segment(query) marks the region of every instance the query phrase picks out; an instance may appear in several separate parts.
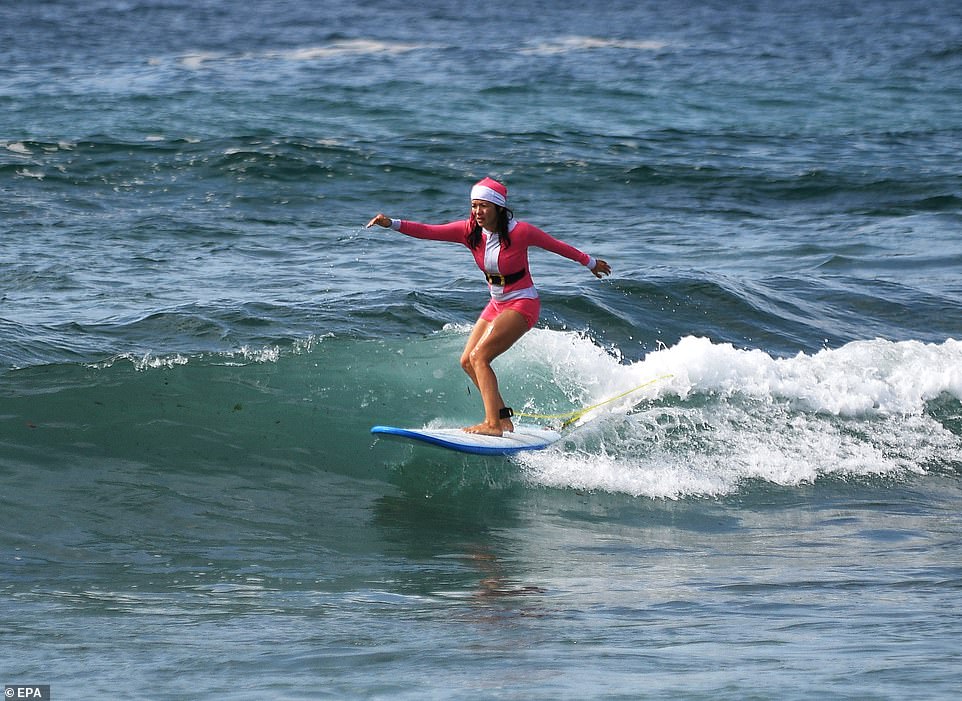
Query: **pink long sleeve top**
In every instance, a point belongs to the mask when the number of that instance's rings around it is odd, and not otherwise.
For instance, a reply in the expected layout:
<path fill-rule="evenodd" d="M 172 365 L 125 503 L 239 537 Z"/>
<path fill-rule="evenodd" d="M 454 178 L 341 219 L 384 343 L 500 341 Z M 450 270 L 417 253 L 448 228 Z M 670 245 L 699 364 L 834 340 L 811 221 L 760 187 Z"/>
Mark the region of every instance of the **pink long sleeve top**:
<path fill-rule="evenodd" d="M 526 222 L 512 220 L 509 225 L 510 246 L 502 246 L 501 235 L 483 230 L 481 244 L 472 250 L 467 242 L 473 222 L 469 219 L 437 225 L 426 224 L 404 220 L 393 220 L 392 228 L 414 238 L 459 243 L 470 249 L 479 268 L 486 274 L 508 276 L 523 270 L 525 275 L 504 286 L 489 281 L 490 295 L 496 302 L 504 302 L 524 298 L 537 298 L 538 294 L 531 276 L 528 261 L 528 247 L 535 246 L 582 264 L 590 268 L 595 267 L 595 259 L 574 247 L 551 236 L 542 230 Z"/>

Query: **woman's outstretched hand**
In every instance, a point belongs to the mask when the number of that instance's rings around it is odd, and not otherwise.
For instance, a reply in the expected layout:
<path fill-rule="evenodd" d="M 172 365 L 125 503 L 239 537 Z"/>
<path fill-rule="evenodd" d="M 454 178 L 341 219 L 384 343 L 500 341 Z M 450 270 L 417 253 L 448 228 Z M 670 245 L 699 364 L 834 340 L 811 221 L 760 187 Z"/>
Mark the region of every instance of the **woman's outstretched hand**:
<path fill-rule="evenodd" d="M 610 275 L 611 271 L 610 265 L 605 261 L 601 259 L 596 259 L 596 265 L 590 270 L 594 275 L 600 279 L 607 275 Z"/>
<path fill-rule="evenodd" d="M 368 222 L 365 228 L 370 228 L 376 224 L 377 225 L 386 228 L 390 228 L 392 221 L 390 217 L 388 217 L 382 213 L 379 213 Z"/>

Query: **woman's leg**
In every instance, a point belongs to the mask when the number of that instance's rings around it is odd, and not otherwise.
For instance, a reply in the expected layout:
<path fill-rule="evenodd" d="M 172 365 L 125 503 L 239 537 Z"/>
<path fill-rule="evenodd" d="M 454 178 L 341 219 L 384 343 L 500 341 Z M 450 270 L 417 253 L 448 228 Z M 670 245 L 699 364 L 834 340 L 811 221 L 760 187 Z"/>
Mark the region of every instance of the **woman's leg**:
<path fill-rule="evenodd" d="M 492 322 L 483 318 L 479 318 L 473 328 L 465 345 L 460 361 L 461 366 L 477 388 L 478 384 L 470 358 L 470 354 L 487 332 Z"/>
<path fill-rule="evenodd" d="M 490 435 L 502 435 L 504 430 L 513 430 L 513 425 L 509 420 L 502 424 L 499 411 L 506 405 L 499 391 L 497 378 L 491 366 L 492 361 L 511 347 L 529 329 L 528 322 L 523 315 L 513 310 L 505 310 L 491 322 L 480 318 L 471 333 L 461 358 L 461 365 L 480 391 L 484 405 L 485 419 L 481 424 L 464 429 L 469 432 Z"/>

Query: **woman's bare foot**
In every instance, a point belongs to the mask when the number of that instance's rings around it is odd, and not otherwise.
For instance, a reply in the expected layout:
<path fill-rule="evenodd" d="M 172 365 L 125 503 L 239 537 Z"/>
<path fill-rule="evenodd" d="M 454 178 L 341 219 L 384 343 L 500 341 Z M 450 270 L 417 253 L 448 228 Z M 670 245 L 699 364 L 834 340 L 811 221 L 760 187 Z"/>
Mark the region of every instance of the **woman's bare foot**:
<path fill-rule="evenodd" d="M 499 437 L 503 435 L 503 431 L 499 421 L 499 425 L 493 426 L 485 422 L 469 427 L 462 429 L 463 431 L 474 434 L 494 436 Z"/>
<path fill-rule="evenodd" d="M 514 432 L 514 424 L 510 418 L 506 418 L 500 420 L 502 432 Z"/>

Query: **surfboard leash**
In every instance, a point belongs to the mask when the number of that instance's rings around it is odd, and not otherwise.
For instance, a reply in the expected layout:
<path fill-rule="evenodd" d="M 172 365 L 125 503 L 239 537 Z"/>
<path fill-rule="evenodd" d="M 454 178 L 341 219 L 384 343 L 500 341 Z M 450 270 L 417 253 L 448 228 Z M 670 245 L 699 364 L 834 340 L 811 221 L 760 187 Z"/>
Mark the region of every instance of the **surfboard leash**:
<path fill-rule="evenodd" d="M 545 420 L 552 420 L 563 419 L 561 429 L 566 428 L 576 422 L 586 414 L 600 407 L 618 400 L 637 391 L 660 381 L 673 377 L 670 373 L 655 378 L 619 394 L 592 405 L 569 412 L 557 414 L 541 414 L 522 412 L 515 412 L 515 415 L 521 417 Z"/>

